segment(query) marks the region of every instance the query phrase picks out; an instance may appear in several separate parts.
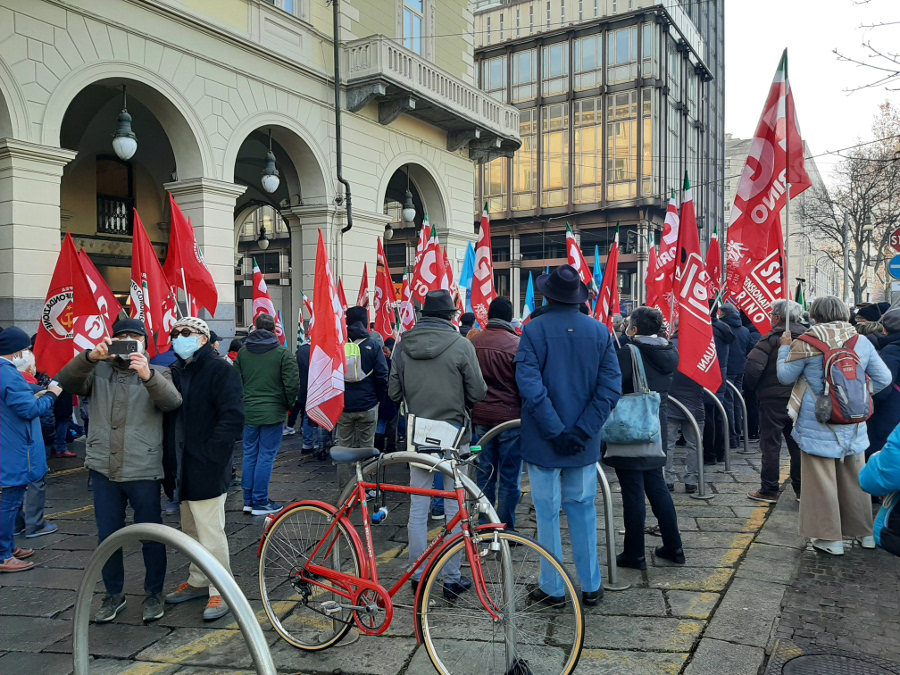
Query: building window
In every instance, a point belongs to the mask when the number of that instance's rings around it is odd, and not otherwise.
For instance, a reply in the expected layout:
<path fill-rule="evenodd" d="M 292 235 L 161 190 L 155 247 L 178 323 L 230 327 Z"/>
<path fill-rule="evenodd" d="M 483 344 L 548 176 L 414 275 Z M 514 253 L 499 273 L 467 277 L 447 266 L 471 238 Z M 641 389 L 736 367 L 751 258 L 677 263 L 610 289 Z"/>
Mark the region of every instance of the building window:
<path fill-rule="evenodd" d="M 598 17 L 599 13 L 599 9 L 598 4 L 599 6 L 599 0 L 594 0 L 594 17 Z"/>
<path fill-rule="evenodd" d="M 501 43 L 505 38 L 504 29 L 504 20 L 505 16 L 502 12 L 499 17 L 500 23 L 500 39 Z"/>
<path fill-rule="evenodd" d="M 484 180 L 483 184 L 484 198 L 488 205 L 489 213 L 506 212 L 507 188 L 507 158 L 501 157 L 484 164 Z"/>
<path fill-rule="evenodd" d="M 101 234 L 112 234 L 130 236 L 133 232 L 133 216 L 135 204 L 133 185 L 132 165 L 111 156 L 97 156 L 96 164 L 97 232 Z"/>
<path fill-rule="evenodd" d="M 542 95 L 547 96 L 565 92 L 568 88 L 568 42 L 564 42 L 543 47 L 543 78 Z"/>
<path fill-rule="evenodd" d="M 561 24 L 565 24 L 565 0 L 560 0 L 560 4 L 561 12 L 560 11 Z"/>
<path fill-rule="evenodd" d="M 551 24 L 551 3 L 548 1 L 546 4 L 546 19 L 548 28 Z"/>
<path fill-rule="evenodd" d="M 488 14 L 486 23 L 487 27 L 486 33 L 487 35 L 487 43 L 490 44 L 491 42 L 491 16 L 489 15 Z"/>
<path fill-rule="evenodd" d="M 403 46 L 418 54 L 422 54 L 422 38 L 424 19 L 424 0 L 404 0 L 403 7 Z"/>
<path fill-rule="evenodd" d="M 535 98 L 537 94 L 536 85 L 536 48 L 524 51 L 513 54 L 512 93 L 512 101 L 516 102 Z"/>
<path fill-rule="evenodd" d="M 534 21 L 534 6 L 530 4 L 529 9 L 529 34 L 533 33 Z"/>
<path fill-rule="evenodd" d="M 657 40 L 658 32 L 654 24 L 649 23 L 642 25 L 642 77 L 659 77 L 659 61 L 657 53 Z"/>
<path fill-rule="evenodd" d="M 657 138 L 654 131 L 658 126 L 658 107 L 655 90 L 646 87 L 642 92 L 643 155 L 642 176 L 642 196 L 652 196 L 658 193 L 657 172 L 654 172 L 654 156 L 659 155 Z"/>
<path fill-rule="evenodd" d="M 513 160 L 513 183 L 512 210 L 528 210 L 536 208 L 537 182 L 537 108 L 520 111 L 520 133 L 522 145 L 515 154 Z"/>
<path fill-rule="evenodd" d="M 516 36 L 519 37 L 520 35 L 521 18 L 521 14 L 520 9 L 516 9 Z"/>
<path fill-rule="evenodd" d="M 575 70 L 574 81 L 574 90 L 583 90 L 595 88 L 602 84 L 601 62 L 602 48 L 602 36 L 599 34 L 575 40 L 574 45 Z"/>
<path fill-rule="evenodd" d="M 681 145 L 681 121 L 682 117 L 679 111 L 670 106 L 667 112 L 667 139 L 666 154 L 667 158 L 666 181 L 666 191 L 675 190 L 680 189 L 679 182 L 681 175 L 681 159 L 684 155 Z"/>
<path fill-rule="evenodd" d="M 503 56 L 485 60 L 482 65 L 483 82 L 482 87 L 489 95 L 498 100 L 505 102 L 506 98 L 507 70 L 507 58 L 504 54 Z"/>
<path fill-rule="evenodd" d="M 578 99 L 574 104 L 574 123 L 575 143 L 573 164 L 575 169 L 574 190 L 574 204 L 596 203 L 602 201 L 602 98 Z"/>
<path fill-rule="evenodd" d="M 668 59 L 667 74 L 668 80 L 669 96 L 671 100 L 678 101 L 681 99 L 681 81 L 682 57 L 677 48 L 676 43 L 672 40 L 667 40 Z"/>
<path fill-rule="evenodd" d="M 608 79 L 607 84 L 614 84 L 632 80 L 637 77 L 637 26 L 611 31 L 608 35 Z"/>
<path fill-rule="evenodd" d="M 583 0 L 579 0 L 579 21 L 583 21 Z"/>
<path fill-rule="evenodd" d="M 607 200 L 612 201 L 636 198 L 637 122 L 637 91 L 629 91 L 609 95 L 607 114 L 607 177 L 608 185 Z"/>
<path fill-rule="evenodd" d="M 562 103 L 542 107 L 542 207 L 562 206 L 568 203 L 568 197 L 569 151 L 569 116 L 568 103 Z"/>

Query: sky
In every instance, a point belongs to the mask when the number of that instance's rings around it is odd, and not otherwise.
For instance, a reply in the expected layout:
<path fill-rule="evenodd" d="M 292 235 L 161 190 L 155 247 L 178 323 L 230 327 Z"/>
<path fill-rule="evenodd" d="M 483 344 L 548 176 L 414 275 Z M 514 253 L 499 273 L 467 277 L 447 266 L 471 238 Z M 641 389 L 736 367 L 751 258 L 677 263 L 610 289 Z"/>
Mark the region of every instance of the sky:
<path fill-rule="evenodd" d="M 869 52 L 861 44 L 867 40 L 884 49 L 900 52 L 900 25 L 874 29 L 863 29 L 861 25 L 900 20 L 900 0 L 725 0 L 726 131 L 740 138 L 749 138 L 753 135 L 783 49 L 787 46 L 789 55 L 789 74 L 802 134 L 813 155 L 844 148 L 871 137 L 871 125 L 879 104 L 887 100 L 900 106 L 900 91 L 889 91 L 884 85 L 851 93 L 847 91 L 878 79 L 878 71 L 838 61 L 832 51 L 836 48 L 844 54 L 866 60 Z M 823 177 L 828 183 L 830 171 L 841 158 L 832 156 L 814 158 Z M 900 81 L 891 86 L 900 89 Z"/>

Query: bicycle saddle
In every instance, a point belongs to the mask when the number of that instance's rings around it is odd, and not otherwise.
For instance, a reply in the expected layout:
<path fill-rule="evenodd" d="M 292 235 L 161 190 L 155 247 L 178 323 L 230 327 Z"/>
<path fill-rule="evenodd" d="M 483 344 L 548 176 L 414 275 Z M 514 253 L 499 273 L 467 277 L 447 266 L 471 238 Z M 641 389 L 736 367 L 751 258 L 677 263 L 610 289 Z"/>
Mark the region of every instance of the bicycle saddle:
<path fill-rule="evenodd" d="M 367 448 L 353 448 L 338 446 L 334 446 L 329 450 L 332 461 L 336 464 L 349 464 L 359 462 L 371 458 L 376 457 L 380 454 L 379 450 L 373 447 Z"/>

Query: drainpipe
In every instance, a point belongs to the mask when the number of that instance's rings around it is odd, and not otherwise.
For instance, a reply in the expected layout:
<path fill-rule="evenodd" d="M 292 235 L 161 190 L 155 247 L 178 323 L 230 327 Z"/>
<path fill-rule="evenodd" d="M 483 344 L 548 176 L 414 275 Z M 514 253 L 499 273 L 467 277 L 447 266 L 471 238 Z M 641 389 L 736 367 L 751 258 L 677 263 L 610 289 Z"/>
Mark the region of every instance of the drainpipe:
<path fill-rule="evenodd" d="M 349 182 L 342 176 L 342 136 L 340 90 L 340 29 L 339 0 L 332 0 L 333 10 L 333 38 L 334 60 L 334 93 L 335 97 L 336 157 L 337 179 L 344 186 L 347 222 L 346 226 L 341 231 L 341 236 L 352 228 L 351 188 Z"/>

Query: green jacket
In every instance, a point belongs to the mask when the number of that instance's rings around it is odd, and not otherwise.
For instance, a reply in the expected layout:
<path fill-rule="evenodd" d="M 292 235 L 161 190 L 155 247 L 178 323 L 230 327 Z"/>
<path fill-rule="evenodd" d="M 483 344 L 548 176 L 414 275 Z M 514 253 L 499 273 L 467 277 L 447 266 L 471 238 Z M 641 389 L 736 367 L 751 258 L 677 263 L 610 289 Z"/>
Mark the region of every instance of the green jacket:
<path fill-rule="evenodd" d="M 90 427 L 86 445 L 85 466 L 104 475 L 113 482 L 124 482 L 140 480 L 157 480 L 163 478 L 163 413 L 177 409 L 182 403 L 182 397 L 174 385 L 168 368 L 151 365 L 151 378 L 144 383 L 135 371 L 115 359 L 93 362 L 87 360 L 88 352 L 82 352 L 66 365 L 57 377 L 60 386 L 69 393 L 91 397 Z"/>
<path fill-rule="evenodd" d="M 258 426 L 282 423 L 296 400 L 300 387 L 298 366 L 293 354 L 287 349 L 279 344 L 277 337 L 269 331 L 257 330 L 249 335 L 234 364 L 242 379 L 244 395 L 245 425 Z"/>

